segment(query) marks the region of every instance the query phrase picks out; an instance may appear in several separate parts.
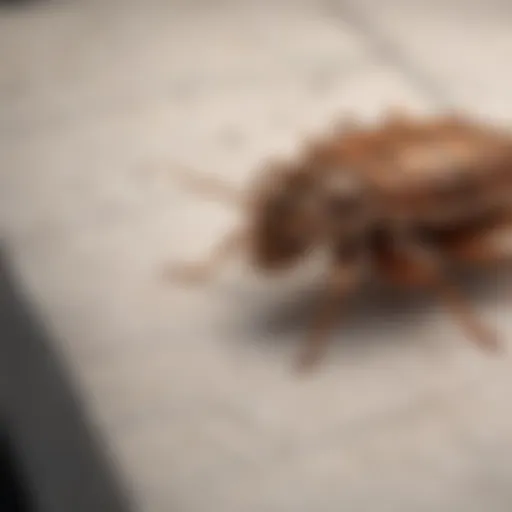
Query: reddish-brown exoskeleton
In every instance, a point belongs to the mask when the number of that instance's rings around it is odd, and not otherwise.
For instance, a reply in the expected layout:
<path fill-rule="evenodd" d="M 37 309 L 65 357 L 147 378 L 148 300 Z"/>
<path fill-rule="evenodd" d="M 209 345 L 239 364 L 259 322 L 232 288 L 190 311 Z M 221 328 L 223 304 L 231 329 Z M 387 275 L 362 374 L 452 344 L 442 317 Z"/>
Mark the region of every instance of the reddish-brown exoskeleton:
<path fill-rule="evenodd" d="M 231 194 L 246 210 L 246 225 L 240 230 L 229 235 L 205 264 L 178 268 L 178 277 L 206 279 L 234 247 L 243 247 L 258 271 L 275 272 L 289 270 L 318 246 L 327 248 L 331 257 L 325 276 L 326 293 L 317 313 L 300 361 L 302 367 L 310 365 L 320 357 L 336 317 L 339 305 L 366 281 L 379 277 L 398 285 L 423 288 L 437 294 L 455 315 L 471 337 L 482 346 L 495 349 L 499 346 L 495 335 L 483 325 L 447 275 L 453 264 L 494 264 L 510 258 L 495 242 L 494 235 L 511 226 L 509 199 L 512 189 L 512 136 L 456 116 L 420 121 L 394 114 L 376 128 L 356 128 L 335 134 L 309 146 L 295 163 L 269 165 L 248 190 L 245 198 Z M 215 192 L 232 192 L 218 184 Z M 196 184 L 205 185 L 200 179 Z"/>

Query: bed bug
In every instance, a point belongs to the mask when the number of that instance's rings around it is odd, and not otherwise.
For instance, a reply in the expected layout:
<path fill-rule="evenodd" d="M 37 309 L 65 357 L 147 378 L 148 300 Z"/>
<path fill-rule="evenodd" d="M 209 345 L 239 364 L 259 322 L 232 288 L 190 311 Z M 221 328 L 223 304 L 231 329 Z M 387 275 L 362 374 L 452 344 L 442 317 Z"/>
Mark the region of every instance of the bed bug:
<path fill-rule="evenodd" d="M 205 263 L 176 269 L 175 277 L 204 280 L 211 276 L 219 264 L 236 248 L 243 248 L 255 268 L 262 273 L 284 272 L 295 266 L 315 248 L 327 248 L 330 259 L 325 278 L 326 292 L 317 312 L 299 363 L 302 368 L 311 367 L 325 350 L 328 334 L 336 320 L 340 304 L 366 282 L 382 277 L 396 285 L 423 288 L 437 294 L 458 319 L 470 337 L 483 347 L 496 348 L 500 346 L 494 333 L 482 323 L 449 277 L 450 267 L 456 264 L 495 264 L 506 257 L 494 248 L 490 239 L 512 219 L 508 205 L 512 184 L 512 139 L 508 134 L 461 117 L 453 115 L 425 120 L 415 120 L 393 112 L 379 125 L 371 128 L 354 126 L 343 132 L 335 132 L 321 140 L 309 144 L 295 161 L 268 164 L 244 195 L 236 193 L 224 184 L 195 180 L 206 191 L 235 202 L 244 210 L 246 223 L 242 228 L 227 235 Z"/>

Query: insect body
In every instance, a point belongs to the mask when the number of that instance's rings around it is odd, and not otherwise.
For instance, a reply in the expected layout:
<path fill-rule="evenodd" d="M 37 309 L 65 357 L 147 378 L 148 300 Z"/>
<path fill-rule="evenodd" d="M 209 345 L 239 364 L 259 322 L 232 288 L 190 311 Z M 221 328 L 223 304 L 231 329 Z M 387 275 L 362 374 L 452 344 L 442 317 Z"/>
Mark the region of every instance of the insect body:
<path fill-rule="evenodd" d="M 268 165 L 239 203 L 245 208 L 246 224 L 242 229 L 229 235 L 205 265 L 180 270 L 180 276 L 206 278 L 234 247 L 244 247 L 256 270 L 269 273 L 287 270 L 299 263 L 313 248 L 325 247 L 330 253 L 330 265 L 325 275 L 326 292 L 300 360 L 301 367 L 308 366 L 320 358 L 341 303 L 365 282 L 381 276 L 395 284 L 426 289 L 438 295 L 457 317 L 470 336 L 483 346 L 497 349 L 498 345 L 495 335 L 481 323 L 448 277 L 450 267 L 457 263 L 496 263 L 510 256 L 492 245 L 490 238 L 497 231 L 508 227 L 512 211 L 508 201 L 512 190 L 512 137 L 456 116 L 419 122 L 394 115 L 377 128 L 353 130 L 332 136 L 309 146 L 295 163 Z"/>
<path fill-rule="evenodd" d="M 350 167 L 368 183 L 381 203 L 381 212 L 391 219 L 414 225 L 419 222 L 443 227 L 447 223 L 459 222 L 508 205 L 512 183 L 512 138 L 507 134 L 454 117 L 450 117 L 422 122 L 393 117 L 377 129 L 360 131 L 323 141 L 312 148 L 308 157 L 315 163 L 317 168 L 334 167 L 340 169 Z"/>

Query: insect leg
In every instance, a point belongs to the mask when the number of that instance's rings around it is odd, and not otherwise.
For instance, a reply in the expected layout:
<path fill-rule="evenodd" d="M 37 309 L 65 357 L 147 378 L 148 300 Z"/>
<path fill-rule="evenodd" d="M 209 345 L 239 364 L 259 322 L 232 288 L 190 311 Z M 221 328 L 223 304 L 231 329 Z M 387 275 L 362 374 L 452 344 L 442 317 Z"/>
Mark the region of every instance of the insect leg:
<path fill-rule="evenodd" d="M 337 316 L 338 309 L 343 300 L 353 293 L 360 281 L 358 274 L 344 268 L 335 267 L 328 276 L 325 293 L 317 310 L 313 320 L 313 324 L 306 340 L 306 342 L 298 361 L 298 369 L 301 371 L 309 371 L 321 358 L 326 349 L 328 342 L 328 333 L 332 328 Z"/>
<path fill-rule="evenodd" d="M 437 283 L 437 289 L 446 306 L 458 319 L 460 324 L 466 331 L 471 339 L 475 341 L 480 347 L 492 350 L 498 350 L 501 346 L 496 334 L 480 321 L 476 313 L 459 291 L 453 284 L 445 281 Z"/>
<path fill-rule="evenodd" d="M 413 287 L 420 287 L 432 290 L 442 301 L 449 311 L 457 318 L 459 323 L 465 330 L 471 339 L 483 347 L 491 349 L 499 349 L 499 343 L 494 333 L 480 321 L 476 313 L 458 289 L 444 274 L 442 267 L 438 262 L 438 258 L 432 256 L 428 250 L 417 251 L 393 255 L 387 254 L 380 261 L 381 268 L 392 281 L 398 284 Z"/>
<path fill-rule="evenodd" d="M 467 236 L 461 236 L 454 240 L 446 242 L 440 246 L 447 256 L 454 261 L 474 265 L 512 265 L 512 216 L 509 218 L 504 218 L 493 224 L 483 227 L 475 233 Z"/>
<path fill-rule="evenodd" d="M 245 233 L 241 231 L 233 231 L 225 236 L 214 248 L 208 257 L 204 261 L 197 263 L 189 263 L 172 266 L 165 271 L 166 276 L 177 281 L 189 283 L 198 283 L 208 281 L 225 261 L 229 257 L 237 250 L 241 248 L 245 240 Z"/>

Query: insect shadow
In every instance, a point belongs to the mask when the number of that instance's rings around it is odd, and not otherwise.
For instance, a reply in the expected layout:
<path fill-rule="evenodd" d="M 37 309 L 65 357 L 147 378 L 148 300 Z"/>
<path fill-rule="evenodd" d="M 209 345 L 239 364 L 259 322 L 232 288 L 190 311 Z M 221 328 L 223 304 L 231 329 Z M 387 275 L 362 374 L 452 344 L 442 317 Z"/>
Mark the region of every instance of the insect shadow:
<path fill-rule="evenodd" d="M 331 335 L 335 350 L 354 355 L 376 346 L 393 348 L 425 343 L 425 338 L 419 339 L 416 333 L 418 325 L 430 324 L 438 318 L 433 316 L 434 310 L 444 312 L 435 297 L 426 291 L 396 288 L 380 283 L 375 283 L 363 288 L 339 309 L 339 320 Z M 306 332 L 322 294 L 322 287 L 314 286 L 289 294 L 286 299 L 254 297 L 250 292 L 230 288 L 229 292 L 234 299 L 226 326 L 227 342 L 239 344 L 242 340 L 249 340 L 260 349 L 266 350 L 277 344 L 300 350 L 300 333 Z M 491 305 L 507 294 L 506 290 L 512 283 L 512 268 L 499 270 L 458 270 L 453 276 L 477 308 Z M 466 339 L 461 331 L 460 338 L 462 344 Z M 437 342 L 440 338 L 433 333 L 432 339 Z M 451 317 L 447 311 L 446 318 L 449 322 Z"/>

